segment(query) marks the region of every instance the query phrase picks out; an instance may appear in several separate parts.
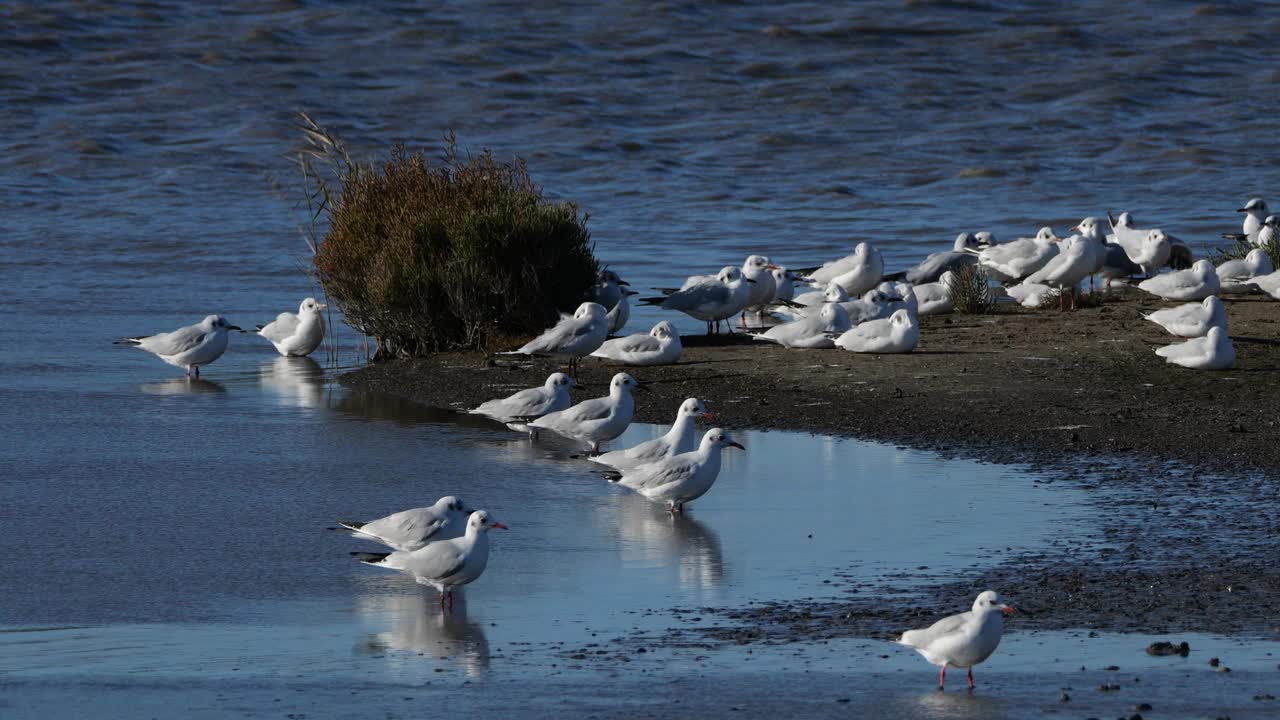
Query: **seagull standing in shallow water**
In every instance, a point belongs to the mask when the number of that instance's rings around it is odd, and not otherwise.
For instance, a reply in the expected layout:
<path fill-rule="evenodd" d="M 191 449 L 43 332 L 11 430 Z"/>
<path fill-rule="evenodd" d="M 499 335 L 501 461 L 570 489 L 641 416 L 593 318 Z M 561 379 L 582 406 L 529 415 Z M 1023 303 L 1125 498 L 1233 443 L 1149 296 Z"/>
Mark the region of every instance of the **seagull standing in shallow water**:
<path fill-rule="evenodd" d="M 897 643 L 916 649 L 929 663 L 940 666 L 938 689 L 943 691 L 947 666 L 968 668 L 968 684 L 970 689 L 975 688 L 972 667 L 984 661 L 995 651 L 1001 640 L 1003 631 L 1003 616 L 1014 611 L 1012 606 L 1001 603 L 998 594 L 988 589 L 978 595 L 970 611 L 943 618 L 927 628 L 905 631 Z"/>
<path fill-rule="evenodd" d="M 257 325 L 257 334 L 269 340 L 282 356 L 293 357 L 307 356 L 319 347 L 324 338 L 325 332 L 324 320 L 321 311 L 327 308 L 327 304 L 318 303 L 314 298 L 308 297 L 302 301 L 297 314 L 281 313 L 276 320 L 266 325 Z"/>
<path fill-rule="evenodd" d="M 401 511 L 375 520 L 364 522 L 339 519 L 338 524 L 357 535 L 375 541 L 399 551 L 411 552 L 425 546 L 431 542 L 463 537 L 470 513 L 461 499 L 455 496 L 444 496 L 431 506 Z"/>
<path fill-rule="evenodd" d="M 626 373 L 618 373 L 611 379 L 610 394 L 606 397 L 589 399 L 561 411 L 549 413 L 529 423 L 528 428 L 532 431 L 546 429 L 568 438 L 576 439 L 589 444 L 592 452 L 599 452 L 600 443 L 616 438 L 624 432 L 631 422 L 634 414 L 633 391 L 642 387 L 634 378 Z"/>
<path fill-rule="evenodd" d="M 228 331 L 242 329 L 237 326 L 231 325 L 220 315 L 209 315 L 198 323 L 180 328 L 171 332 L 149 336 L 127 337 L 114 343 L 132 345 L 155 355 L 170 365 L 186 368 L 187 377 L 199 377 L 199 366 L 210 364 L 222 356 L 228 345 Z"/>
<path fill-rule="evenodd" d="M 606 479 L 629 488 L 655 502 L 665 502 L 671 513 L 682 513 L 684 505 L 704 495 L 716 481 L 721 468 L 721 450 L 727 447 L 745 449 L 742 445 L 733 440 L 727 431 L 716 427 L 705 434 L 698 449 L 621 471 L 611 471 L 603 473 Z"/>

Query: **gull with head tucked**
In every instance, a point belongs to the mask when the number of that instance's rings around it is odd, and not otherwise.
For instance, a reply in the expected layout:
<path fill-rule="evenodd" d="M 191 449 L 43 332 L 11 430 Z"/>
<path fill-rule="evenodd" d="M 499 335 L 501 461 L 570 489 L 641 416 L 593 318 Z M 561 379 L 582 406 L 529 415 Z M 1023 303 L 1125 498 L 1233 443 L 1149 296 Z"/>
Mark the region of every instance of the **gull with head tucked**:
<path fill-rule="evenodd" d="M 1199 337 L 1155 349 L 1156 354 L 1165 358 L 1166 362 L 1193 369 L 1204 370 L 1227 370 L 1233 366 L 1236 355 L 1233 345 L 1225 330 L 1221 327 L 1214 326 L 1209 328 L 1204 337 Z"/>
<path fill-rule="evenodd" d="M 1205 336 L 1211 327 L 1218 327 L 1227 330 L 1227 319 L 1224 305 L 1217 296 L 1211 296 L 1200 302 L 1195 302 L 1156 311 L 1147 315 L 1143 315 L 1144 318 L 1162 327 L 1172 335 L 1189 338 Z"/>
<path fill-rule="evenodd" d="M 968 668 L 968 684 L 970 689 L 974 688 L 972 668 L 990 657 L 998 647 L 1003 633 L 1003 616 L 1014 612 L 1013 607 L 1003 603 L 996 592 L 988 590 L 978 594 L 970 611 L 945 617 L 927 628 L 905 631 L 897 643 L 916 649 L 929 663 L 940 666 L 938 689 L 944 689 L 946 667 Z"/>
<path fill-rule="evenodd" d="M 853 253 L 840 259 L 828 262 L 817 268 L 811 268 L 804 278 L 816 287 L 822 287 L 831 282 L 837 283 L 851 296 L 859 296 L 876 286 L 882 280 L 884 264 L 880 252 L 873 246 L 865 242 L 860 242 L 854 248 Z"/>
<path fill-rule="evenodd" d="M 674 325 L 667 321 L 661 321 L 654 326 L 649 333 L 639 333 L 606 341 L 592 356 L 610 359 L 628 365 L 645 366 L 675 364 L 682 353 L 682 345 L 679 334 Z"/>
<path fill-rule="evenodd" d="M 550 375 L 542 386 L 521 390 L 507 397 L 486 401 L 468 413 L 482 415 L 503 423 L 526 423 L 549 413 L 565 409 L 571 404 L 570 392 L 576 385 L 576 381 L 566 374 L 557 372 Z"/>
<path fill-rule="evenodd" d="M 1207 260 L 1201 259 L 1192 264 L 1190 269 L 1162 274 L 1139 283 L 1138 288 L 1167 300 L 1200 300 L 1219 293 L 1220 289 L 1220 281 L 1213 265 Z"/>
<path fill-rule="evenodd" d="M 1216 272 L 1220 280 L 1222 293 L 1246 293 L 1256 290 L 1256 286 L 1251 282 L 1255 277 L 1269 274 L 1275 271 L 1275 267 L 1265 248 L 1257 247 L 1249 252 L 1245 258 L 1226 261 L 1216 267 Z M 1275 216 L 1269 216 L 1268 222 L 1276 221 Z"/>
<path fill-rule="evenodd" d="M 232 330 L 242 331 L 238 326 L 230 325 L 221 315 L 209 315 L 200 322 L 166 333 L 149 336 L 124 337 L 114 343 L 134 346 L 151 353 L 171 365 L 185 368 L 188 377 L 199 377 L 201 366 L 210 364 L 222 356 L 228 345 L 228 332 Z"/>
<path fill-rule="evenodd" d="M 867 321 L 853 327 L 835 339 L 835 346 L 852 352 L 880 354 L 907 353 L 914 351 L 918 343 L 919 335 L 919 323 L 907 308 L 899 308 L 890 317 Z"/>
<path fill-rule="evenodd" d="M 583 302 L 573 315 L 562 317 L 558 323 L 515 351 L 498 353 L 502 355 L 544 355 L 569 358 L 571 374 L 575 371 L 577 360 L 590 354 L 599 348 L 607 337 L 609 330 L 607 312 L 603 306 L 594 302 Z"/>

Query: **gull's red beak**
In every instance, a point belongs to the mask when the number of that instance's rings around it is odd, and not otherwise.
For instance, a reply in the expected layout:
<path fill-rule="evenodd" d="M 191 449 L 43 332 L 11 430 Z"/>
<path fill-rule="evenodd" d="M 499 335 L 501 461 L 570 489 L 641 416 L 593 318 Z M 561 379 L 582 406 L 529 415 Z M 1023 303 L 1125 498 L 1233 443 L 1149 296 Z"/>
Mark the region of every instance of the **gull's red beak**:
<path fill-rule="evenodd" d="M 1079 232 L 1081 227 L 1077 225 L 1070 228 L 1071 232 Z"/>
<path fill-rule="evenodd" d="M 779 269 L 779 266 L 778 266 L 774 264 L 766 264 L 766 269 L 774 270 Z"/>
<path fill-rule="evenodd" d="M 708 421 L 715 422 L 716 418 L 713 413 L 707 412 L 702 413 L 701 418 Z"/>
<path fill-rule="evenodd" d="M 727 447 L 732 447 L 745 450 L 745 447 L 739 443 L 735 441 L 736 442 L 730 442 Z"/>
<path fill-rule="evenodd" d="M 505 530 L 510 528 L 504 524 L 496 521 L 492 523 L 492 528 L 503 529 Z"/>
<path fill-rule="evenodd" d="M 1007 604 L 1003 604 L 999 606 L 1002 613 L 1006 616 L 1011 615 L 1015 612 L 1015 608 L 1012 606 Z"/>

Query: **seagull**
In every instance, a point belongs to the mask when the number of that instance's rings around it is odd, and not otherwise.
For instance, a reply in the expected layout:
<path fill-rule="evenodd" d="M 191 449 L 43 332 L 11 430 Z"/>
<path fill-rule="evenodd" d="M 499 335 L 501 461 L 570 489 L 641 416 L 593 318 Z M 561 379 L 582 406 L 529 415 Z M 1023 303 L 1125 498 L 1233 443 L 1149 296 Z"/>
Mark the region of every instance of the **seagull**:
<path fill-rule="evenodd" d="M 661 321 L 654 326 L 649 333 L 639 333 L 606 341 L 592 356 L 610 359 L 629 365 L 645 366 L 676 364 L 682 353 L 682 344 L 678 333 L 674 325 L 667 321 Z"/>
<path fill-rule="evenodd" d="M 1020 238 L 1010 242 L 991 246 L 978 252 L 978 263 L 989 277 L 1000 282 L 1019 282 L 1044 267 L 1059 251 L 1059 238 L 1054 234 L 1051 228 L 1046 226 L 1041 228 L 1033 238 Z"/>
<path fill-rule="evenodd" d="M 606 478 L 639 493 L 654 502 L 665 503 L 671 513 L 682 513 L 684 505 L 704 495 L 716 481 L 721 465 L 720 451 L 727 447 L 745 449 L 742 445 L 733 440 L 727 431 L 716 427 L 706 433 L 697 449 L 625 470 L 604 472 Z"/>
<path fill-rule="evenodd" d="M 795 294 L 795 282 L 797 278 L 796 274 L 785 267 L 777 266 L 771 271 L 774 279 L 775 285 L 774 303 L 783 303 L 794 300 Z"/>
<path fill-rule="evenodd" d="M 855 247 L 852 254 L 840 259 L 826 263 L 818 268 L 811 268 L 805 279 L 816 287 L 820 287 L 834 281 L 845 289 L 851 297 L 861 295 L 873 288 L 882 280 L 884 263 L 880 252 L 873 246 L 865 242 L 860 242 Z"/>
<path fill-rule="evenodd" d="M 623 287 L 629 287 L 629 283 L 621 279 L 617 273 L 608 269 L 602 269 L 597 274 L 596 282 L 592 289 L 591 297 L 593 301 L 603 306 L 606 310 L 612 310 L 623 297 Z"/>
<path fill-rule="evenodd" d="M 813 290 L 803 293 L 794 299 L 794 303 L 799 306 L 795 308 L 795 317 L 805 316 L 807 310 L 819 309 L 823 303 L 842 303 L 850 301 L 850 296 L 839 284 L 832 281 L 822 290 Z"/>
<path fill-rule="evenodd" d="M 185 368 L 188 377 L 199 377 L 199 368 L 215 361 L 222 356 L 228 346 L 228 330 L 242 330 L 238 326 L 230 325 L 221 315 L 209 315 L 199 323 L 179 328 L 171 332 L 149 336 L 127 337 L 113 343 L 135 346 L 156 355 L 168 364 Z"/>
<path fill-rule="evenodd" d="M 641 387 L 633 377 L 625 373 L 616 373 L 610 382 L 610 393 L 607 397 L 588 399 L 564 410 L 549 413 L 527 424 L 531 430 L 546 429 L 563 436 L 588 443 L 593 453 L 599 452 L 600 443 L 616 438 L 624 432 L 630 423 L 634 414 L 633 390 Z"/>
<path fill-rule="evenodd" d="M 470 414 L 482 415 L 503 423 L 526 423 L 549 413 L 565 409 L 571 405 L 570 391 L 578 384 L 573 378 L 563 373 L 550 374 L 542 386 L 521 390 L 505 398 L 490 400 L 469 411 Z"/>
<path fill-rule="evenodd" d="M 896 643 L 916 649 L 929 663 L 940 666 L 939 690 L 944 689 L 945 671 L 949 666 L 967 668 L 969 689 L 975 688 L 971 667 L 986 660 L 997 649 L 1003 633 L 1003 616 L 1014 611 L 1014 607 L 1002 603 L 996 592 L 988 590 L 978 594 L 970 611 L 945 617 L 927 628 L 905 631 Z"/>
<path fill-rule="evenodd" d="M 885 295 L 886 300 L 882 316 L 891 314 L 899 309 L 907 309 L 913 317 L 918 317 L 918 302 L 914 288 L 910 283 L 897 282 L 893 283 L 884 282 L 877 289 Z"/>
<path fill-rule="evenodd" d="M 1199 337 L 1155 349 L 1156 354 L 1165 358 L 1167 362 L 1193 369 L 1208 370 L 1226 370 L 1233 366 L 1235 358 L 1235 351 L 1232 343 L 1225 330 L 1220 327 L 1211 327 L 1204 337 Z"/>
<path fill-rule="evenodd" d="M 608 466 L 616 470 L 625 470 L 672 456 L 695 450 L 695 423 L 698 418 L 714 421 L 714 416 L 707 411 L 702 401 L 696 398 L 688 398 L 679 407 L 675 420 L 666 434 L 656 439 L 641 443 L 630 448 L 610 452 L 589 458 L 593 462 Z"/>
<path fill-rule="evenodd" d="M 607 311 L 606 316 L 608 324 L 608 335 L 614 335 L 621 331 L 629 320 L 630 316 L 630 304 L 628 298 L 639 293 L 625 288 L 621 293 L 619 300 L 612 308 Z"/>
<path fill-rule="evenodd" d="M 922 284 L 938 282 L 943 273 L 977 263 L 976 253 L 994 242 L 983 244 L 975 234 L 963 232 L 956 237 L 951 251 L 932 253 L 921 262 L 908 270 L 886 275 L 885 280 L 905 280 L 913 284 Z"/>
<path fill-rule="evenodd" d="M 1280 245 L 1280 217 L 1273 216 L 1268 216 L 1261 229 L 1259 230 L 1256 243 L 1257 247 L 1265 249 L 1269 249 Z"/>
<path fill-rule="evenodd" d="M 1117 219 L 1112 219 L 1108 212 L 1108 219 L 1112 228 L 1112 235 L 1107 237 L 1108 242 L 1116 244 L 1122 247 L 1128 259 L 1141 268 L 1144 274 L 1152 276 L 1161 268 L 1169 263 L 1173 245 L 1169 237 L 1159 228 L 1145 230 L 1134 227 L 1132 216 L 1129 212 L 1122 212 Z"/>
<path fill-rule="evenodd" d="M 297 314 L 281 313 L 272 323 L 257 326 L 257 334 L 269 340 L 282 356 L 307 356 L 317 348 L 323 340 L 325 332 L 324 320 L 320 311 L 328 308 L 327 304 L 318 303 L 314 298 L 308 297 L 302 301 Z"/>
<path fill-rule="evenodd" d="M 1131 213 L 1126 211 L 1113 220 L 1108 212 L 1108 217 L 1114 233 L 1106 238 L 1110 242 L 1115 242 L 1126 247 L 1126 251 L 1140 251 L 1139 243 L 1155 229 L 1143 229 L 1137 227 Z M 1191 249 L 1180 238 L 1164 233 L 1169 245 L 1169 255 L 1153 269 L 1149 267 L 1152 261 L 1140 261 L 1136 255 L 1130 254 L 1131 259 L 1143 265 L 1148 275 L 1153 275 L 1154 271 L 1166 265 L 1175 269 L 1187 269 L 1193 262 Z M 1160 253 L 1162 249 L 1156 248 Z"/>
<path fill-rule="evenodd" d="M 1061 242 L 1061 251 L 1040 269 L 1026 278 L 1023 282 L 1033 284 L 1042 284 L 1059 289 L 1060 304 L 1064 296 L 1069 296 L 1073 309 L 1075 305 L 1075 291 L 1078 284 L 1093 272 L 1096 259 L 1095 251 L 1096 241 L 1083 235 L 1072 235 Z"/>
<path fill-rule="evenodd" d="M 1255 287 L 1275 299 L 1280 300 L 1280 272 L 1273 272 L 1269 274 L 1257 276 L 1253 278 L 1249 281 L 1250 286 Z"/>
<path fill-rule="evenodd" d="M 572 316 L 562 317 L 559 322 L 519 349 L 498 354 L 549 355 L 570 358 L 570 373 L 575 372 L 577 359 L 589 355 L 601 346 L 607 337 L 609 329 L 606 309 L 602 305 L 592 302 L 583 302 Z"/>
<path fill-rule="evenodd" d="M 489 553 L 488 531 L 492 528 L 507 529 L 505 525 L 495 520 L 485 510 L 478 510 L 468 517 L 464 536 L 431 543 L 415 551 L 386 553 L 352 552 L 355 559 L 366 564 L 400 571 L 413 576 L 416 582 L 436 588 L 440 594 L 440 607 L 444 609 L 447 592 L 449 607 L 453 605 L 453 588 L 472 582 L 482 574 L 487 564 Z"/>
<path fill-rule="evenodd" d="M 1162 327 L 1172 335 L 1189 338 L 1205 336 L 1211 327 L 1219 327 L 1225 331 L 1228 327 L 1224 304 L 1217 296 L 1211 296 L 1200 302 L 1194 302 L 1156 311 L 1150 314 L 1143 315 L 1144 318 Z"/>
<path fill-rule="evenodd" d="M 358 535 L 375 541 L 399 551 L 410 552 L 436 541 L 458 538 L 464 535 L 470 511 L 466 510 L 463 501 L 455 496 L 444 496 L 431 506 L 402 511 L 368 522 L 337 520 L 338 524 Z"/>
<path fill-rule="evenodd" d="M 808 314 L 792 321 L 771 327 L 766 331 L 753 337 L 758 340 L 777 343 L 787 348 L 834 348 L 834 342 L 830 335 L 846 332 L 852 325 L 848 314 L 840 303 L 831 302 L 823 304 L 817 314 Z"/>
<path fill-rule="evenodd" d="M 712 322 L 718 327 L 719 323 L 742 311 L 750 301 L 749 286 L 756 281 L 744 277 L 738 267 L 726 266 L 715 276 L 693 276 L 687 279 L 681 288 L 663 297 L 642 298 L 642 304 L 659 306 L 664 309 L 678 310 L 707 323 L 709 335 L 712 331 Z"/>
<path fill-rule="evenodd" d="M 748 279 L 749 283 L 748 303 L 742 312 L 742 323 L 745 328 L 746 310 L 754 310 L 759 316 L 763 316 L 766 306 L 774 300 L 777 287 L 773 272 L 778 266 L 772 264 L 768 257 L 760 255 L 750 255 L 744 262 L 741 268 L 742 276 Z"/>
<path fill-rule="evenodd" d="M 1258 244 L 1258 236 L 1268 214 L 1267 204 L 1261 199 L 1256 197 L 1251 199 L 1242 207 L 1237 210 L 1237 212 L 1247 213 L 1242 224 L 1242 233 L 1223 233 L 1222 237 L 1252 244 Z"/>
<path fill-rule="evenodd" d="M 1033 309 L 1042 307 L 1052 294 L 1057 294 L 1056 289 L 1044 284 L 1024 281 L 1022 283 L 1005 288 L 1006 295 L 1014 300 L 1024 307 Z"/>
<path fill-rule="evenodd" d="M 906 308 L 895 311 L 890 317 L 868 321 L 855 326 L 835 339 L 835 345 L 846 350 L 854 352 L 883 354 L 912 352 L 917 347 L 919 336 L 919 327 L 918 322 Z"/>
<path fill-rule="evenodd" d="M 913 288 L 917 303 L 917 312 L 919 316 L 945 314 L 951 313 L 954 306 L 951 294 L 951 285 L 955 280 L 955 275 L 950 269 L 939 276 L 936 282 L 917 284 Z"/>
<path fill-rule="evenodd" d="M 861 298 L 837 301 L 845 310 L 849 317 L 851 325 L 855 326 L 873 320 L 884 318 L 891 314 L 891 305 L 895 302 L 899 302 L 903 300 L 890 286 L 889 290 L 878 288 L 873 289 L 864 294 Z"/>
<path fill-rule="evenodd" d="M 1256 247 L 1249 252 L 1245 258 L 1227 261 L 1217 266 L 1216 272 L 1220 280 L 1222 293 L 1248 293 L 1255 287 L 1249 282 L 1255 277 L 1269 274 L 1276 271 L 1274 265 L 1266 250 L 1261 247 Z M 1267 219 L 1271 220 L 1276 217 L 1272 216 Z"/>
<path fill-rule="evenodd" d="M 1220 281 L 1213 265 L 1207 260 L 1202 259 L 1194 263 L 1190 269 L 1163 274 L 1139 283 L 1138 288 L 1167 300 L 1200 300 L 1220 292 Z"/>

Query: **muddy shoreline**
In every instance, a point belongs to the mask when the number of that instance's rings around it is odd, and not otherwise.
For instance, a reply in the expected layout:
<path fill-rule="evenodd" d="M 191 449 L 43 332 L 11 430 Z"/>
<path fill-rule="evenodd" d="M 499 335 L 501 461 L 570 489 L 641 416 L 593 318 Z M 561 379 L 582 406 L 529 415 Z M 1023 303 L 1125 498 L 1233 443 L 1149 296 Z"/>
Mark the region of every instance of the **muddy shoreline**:
<path fill-rule="evenodd" d="M 862 356 L 838 351 L 791 351 L 742 337 L 685 337 L 685 355 L 676 366 L 630 369 L 653 393 L 638 396 L 637 421 L 665 424 L 683 397 L 703 397 L 725 427 L 796 430 L 876 440 L 993 462 L 1024 464 L 1045 478 L 1082 484 L 1103 510 L 1103 536 L 1052 555 L 1028 554 L 976 571 L 972 581 L 931 585 L 891 611 L 872 599 L 891 588 L 851 588 L 848 600 L 697 609 L 721 621 L 677 626 L 666 640 L 676 644 L 773 642 L 847 636 L 881 637 L 945 611 L 967 606 L 978 588 L 994 586 L 1029 610 L 1010 627 L 1043 629 L 1084 628 L 1121 632 L 1208 632 L 1280 637 L 1280 503 L 1276 503 L 1280 394 L 1280 316 L 1274 303 L 1254 298 L 1228 301 L 1228 317 L 1239 360 L 1230 372 L 1197 372 L 1166 365 L 1151 349 L 1174 340 L 1138 315 L 1166 305 L 1133 291 L 1074 313 L 1007 309 L 993 315 L 924 317 L 919 350 L 911 355 Z M 456 353 L 424 359 L 378 363 L 342 376 L 352 389 L 389 393 L 435 407 L 462 409 L 540 382 L 558 367 L 546 360 L 494 363 L 477 354 Z M 597 394 L 618 366 L 593 359 L 583 363 L 579 379 L 592 387 L 578 396 Z"/>

